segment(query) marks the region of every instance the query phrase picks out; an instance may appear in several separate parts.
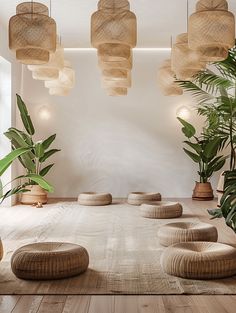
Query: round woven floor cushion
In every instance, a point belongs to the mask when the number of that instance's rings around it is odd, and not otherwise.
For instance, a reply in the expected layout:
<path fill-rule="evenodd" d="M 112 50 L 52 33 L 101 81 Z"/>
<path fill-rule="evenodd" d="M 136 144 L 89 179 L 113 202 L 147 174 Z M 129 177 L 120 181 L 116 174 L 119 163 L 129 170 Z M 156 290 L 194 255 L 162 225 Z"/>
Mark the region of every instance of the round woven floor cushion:
<path fill-rule="evenodd" d="M 79 204 L 87 206 L 99 206 L 108 205 L 112 203 L 112 195 L 108 193 L 102 193 L 88 192 L 84 192 L 86 193 L 81 193 L 78 198 L 78 200 Z"/>
<path fill-rule="evenodd" d="M 19 278 L 33 280 L 51 280 L 71 277 L 82 273 L 87 270 L 89 262 L 89 255 L 85 248 L 75 244 L 54 242 L 46 242 L 42 243 L 37 243 L 26 245 L 15 251 L 11 259 L 11 267 L 14 274 Z"/>
<path fill-rule="evenodd" d="M 164 246 L 169 246 L 178 243 L 182 242 L 195 241 L 203 241 L 216 242 L 218 238 L 217 228 L 210 224 L 204 223 L 198 222 L 200 223 L 182 222 L 177 222 L 175 223 L 171 223 L 161 226 L 158 232 L 158 236 L 160 244 Z"/>
<path fill-rule="evenodd" d="M 163 201 L 156 204 L 142 204 L 140 208 L 141 214 L 143 217 L 150 218 L 164 219 L 181 217 L 180 216 L 182 215 L 183 209 L 181 204 L 176 202 L 167 202 Z"/>
<path fill-rule="evenodd" d="M 128 199 L 127 202 L 132 205 L 140 205 L 144 203 L 148 203 L 154 201 L 161 201 L 161 194 L 159 193 L 155 193 L 137 192 L 132 192 L 128 195 Z"/>
<path fill-rule="evenodd" d="M 165 249 L 161 257 L 161 264 L 162 268 L 167 274 L 184 278 L 195 279 L 214 279 L 228 277 L 232 276 L 236 274 L 236 249 L 233 247 L 225 244 L 208 242 L 187 242 L 176 244 Z"/>

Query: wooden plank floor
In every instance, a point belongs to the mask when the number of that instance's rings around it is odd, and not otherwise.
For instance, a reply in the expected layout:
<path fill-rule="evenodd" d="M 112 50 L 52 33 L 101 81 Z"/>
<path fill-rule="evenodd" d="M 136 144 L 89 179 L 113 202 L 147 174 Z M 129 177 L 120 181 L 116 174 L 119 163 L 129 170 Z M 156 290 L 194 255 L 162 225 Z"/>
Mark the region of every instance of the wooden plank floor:
<path fill-rule="evenodd" d="M 0 312 L 3 313 L 84 313 L 235 313 L 236 301 L 236 296 L 214 296 L 202 295 L 200 296 L 0 296 Z"/>
<path fill-rule="evenodd" d="M 52 313 L 160 313 L 232 313 L 236 313 L 236 295 L 222 295 L 218 296 L 210 295 L 202 295 L 184 296 L 186 295 L 170 296 L 65 296 L 16 296 L 0 296 L 0 313 Z M 209 217 L 204 209 L 207 207 L 205 202 L 192 202 L 191 200 L 179 199 L 179 201 L 185 201 L 202 221 L 209 222 L 217 226 L 219 233 L 219 241 L 235 245 L 236 241 L 236 235 L 228 228 L 224 224 L 224 220 L 219 220 L 209 221 Z M 209 203 L 209 207 L 212 207 L 212 203 Z"/>

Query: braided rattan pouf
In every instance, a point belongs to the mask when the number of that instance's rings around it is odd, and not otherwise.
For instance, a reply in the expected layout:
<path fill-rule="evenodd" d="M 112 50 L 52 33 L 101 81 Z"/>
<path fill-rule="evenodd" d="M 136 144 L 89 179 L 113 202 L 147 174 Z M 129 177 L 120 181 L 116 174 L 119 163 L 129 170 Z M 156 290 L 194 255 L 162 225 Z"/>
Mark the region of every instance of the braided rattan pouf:
<path fill-rule="evenodd" d="M 11 259 L 11 267 L 13 272 L 18 278 L 32 280 L 51 280 L 71 277 L 82 273 L 87 270 L 89 262 L 89 256 L 87 250 L 81 246 L 69 243 L 51 242 L 44 242 L 42 243 L 37 243 L 26 245 L 15 251 Z"/>
<path fill-rule="evenodd" d="M 131 192 L 128 196 L 128 201 L 127 199 L 128 204 L 135 205 L 140 205 L 144 203 L 149 203 L 155 201 L 161 201 L 161 194 L 159 193 L 155 193 L 137 192 Z"/>
<path fill-rule="evenodd" d="M 182 222 L 177 222 L 175 223 L 171 223 L 161 226 L 158 232 L 158 236 L 160 244 L 164 246 L 169 246 L 177 243 L 191 241 L 202 241 L 217 242 L 218 235 L 216 227 L 210 224 L 199 222 L 200 223 Z"/>
<path fill-rule="evenodd" d="M 179 243 L 168 247 L 164 251 L 161 257 L 161 264 L 162 268 L 167 274 L 190 279 L 214 279 L 228 277 L 232 276 L 236 274 L 236 249 L 233 247 L 225 244 L 208 242 L 186 242 L 184 243 Z"/>
<path fill-rule="evenodd" d="M 142 204 L 140 208 L 141 214 L 143 217 L 157 219 L 163 219 L 176 218 L 181 216 L 183 211 L 182 205 L 180 203 L 174 202 L 167 202 L 163 201 L 156 204 Z"/>
<path fill-rule="evenodd" d="M 101 206 L 108 205 L 112 203 L 112 195 L 108 193 L 102 193 L 88 192 L 84 192 L 86 193 L 81 193 L 78 198 L 78 200 L 79 204 L 87 206 Z"/>

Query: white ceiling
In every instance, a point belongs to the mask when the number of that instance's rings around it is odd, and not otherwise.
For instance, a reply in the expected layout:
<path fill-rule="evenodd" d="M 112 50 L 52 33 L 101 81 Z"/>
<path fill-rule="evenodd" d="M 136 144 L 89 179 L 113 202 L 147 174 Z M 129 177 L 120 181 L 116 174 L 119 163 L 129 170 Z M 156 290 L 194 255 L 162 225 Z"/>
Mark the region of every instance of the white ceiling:
<path fill-rule="evenodd" d="M 170 37 L 175 36 L 179 33 L 187 31 L 186 30 L 187 0 L 130 0 L 131 10 L 137 15 L 138 29 L 138 47 L 170 47 Z M 90 47 L 90 16 L 97 8 L 97 4 L 98 0 L 52 0 L 52 17 L 56 20 L 58 28 L 58 32 L 62 37 L 62 42 L 65 47 Z M 0 23 L 7 27 L 9 18 L 15 14 L 15 9 L 16 5 L 24 1 L 14 0 L 0 0 Z M 236 0 L 228 0 L 230 10 L 236 15 Z M 193 13 L 196 0 L 189 0 L 189 13 Z M 37 0 L 49 6 L 50 0 Z"/>

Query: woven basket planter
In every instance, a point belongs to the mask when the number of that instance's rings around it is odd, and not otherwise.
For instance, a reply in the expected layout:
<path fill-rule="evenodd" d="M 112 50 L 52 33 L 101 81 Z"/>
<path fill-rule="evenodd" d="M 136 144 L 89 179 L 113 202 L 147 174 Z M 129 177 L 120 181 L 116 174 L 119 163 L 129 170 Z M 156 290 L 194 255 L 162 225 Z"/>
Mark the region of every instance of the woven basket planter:
<path fill-rule="evenodd" d="M 25 2 L 18 5 L 16 9 L 16 15 L 10 18 L 9 25 L 9 49 L 16 51 L 16 57 L 21 63 L 28 64 L 43 64 L 48 62 L 50 53 L 55 52 L 56 48 L 56 23 L 52 18 L 48 16 L 48 8 L 43 4 L 35 2 Z"/>
<path fill-rule="evenodd" d="M 195 50 L 201 53 L 203 60 L 211 62 L 220 61 L 226 59 L 228 55 L 228 49 L 233 47 L 235 43 L 235 20 L 234 16 L 228 9 L 227 1 L 223 0 L 199 0 L 196 6 L 196 13 L 192 14 L 189 19 L 189 29 L 188 33 L 189 37 L 189 48 Z"/>
<path fill-rule="evenodd" d="M 141 214 L 143 217 L 156 219 L 160 219 L 177 218 L 181 216 L 182 215 L 183 209 L 181 204 L 176 202 L 167 202 L 163 201 L 157 204 L 145 204 L 147 203 L 142 204 L 140 208 Z"/>
<path fill-rule="evenodd" d="M 127 202 L 132 205 L 140 205 L 144 203 L 147 203 L 155 201 L 161 201 L 161 197 L 160 193 L 156 193 L 140 192 L 132 192 L 128 195 L 128 198 Z"/>
<path fill-rule="evenodd" d="M 177 243 L 195 241 L 203 241 L 216 242 L 218 238 L 218 235 L 216 227 L 210 224 L 204 223 L 198 222 L 200 223 L 182 222 L 177 222 L 175 223 L 171 223 L 164 225 L 159 229 L 158 234 L 159 241 L 161 245 L 165 246 L 169 246 Z"/>
<path fill-rule="evenodd" d="M 46 204 L 48 199 L 47 196 L 47 192 L 38 185 L 30 185 L 32 186 L 27 186 L 26 189 L 30 191 L 28 191 L 21 194 L 21 200 L 20 200 L 22 204 L 30 204 L 30 205 L 39 203 Z"/>
<path fill-rule="evenodd" d="M 11 267 L 14 274 L 19 278 L 29 280 L 51 280 L 71 277 L 82 273 L 87 270 L 89 262 L 89 256 L 87 250 L 81 246 L 69 243 L 51 242 L 43 242 L 41 243 L 35 243 L 24 246 L 15 251 L 11 259 Z"/>
<path fill-rule="evenodd" d="M 108 193 L 102 193 L 88 192 L 84 192 L 86 193 L 81 193 L 78 198 L 78 200 L 79 204 L 87 206 L 103 206 L 108 205 L 112 203 L 112 195 Z"/>
<path fill-rule="evenodd" d="M 233 276 L 236 274 L 236 249 L 233 247 L 222 243 L 202 242 L 187 242 L 176 244 L 165 249 L 161 257 L 161 264 L 162 268 L 167 274 L 190 279 L 215 279 Z"/>

